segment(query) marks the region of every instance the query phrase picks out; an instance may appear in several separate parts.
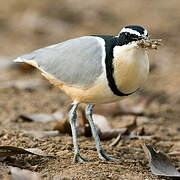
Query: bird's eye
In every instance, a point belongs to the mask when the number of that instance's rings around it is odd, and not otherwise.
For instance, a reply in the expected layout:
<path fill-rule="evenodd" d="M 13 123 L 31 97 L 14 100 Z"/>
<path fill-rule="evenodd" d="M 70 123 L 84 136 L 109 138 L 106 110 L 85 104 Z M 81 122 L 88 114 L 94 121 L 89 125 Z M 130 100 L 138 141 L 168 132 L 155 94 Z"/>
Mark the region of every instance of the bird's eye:
<path fill-rule="evenodd" d="M 130 37 L 130 33 L 126 32 L 125 31 L 125 36 Z"/>
<path fill-rule="evenodd" d="M 134 34 L 131 34 L 131 39 L 136 40 L 138 39 L 138 36 Z"/>

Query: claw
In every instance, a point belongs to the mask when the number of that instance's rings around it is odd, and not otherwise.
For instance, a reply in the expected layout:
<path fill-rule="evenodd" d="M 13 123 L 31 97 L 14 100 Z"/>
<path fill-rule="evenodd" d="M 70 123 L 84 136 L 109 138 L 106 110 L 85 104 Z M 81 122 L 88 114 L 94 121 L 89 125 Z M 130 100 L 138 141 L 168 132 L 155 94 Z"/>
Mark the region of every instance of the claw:
<path fill-rule="evenodd" d="M 73 161 L 74 163 L 83 162 L 92 162 L 93 160 L 86 159 L 80 156 L 80 154 L 75 154 L 74 157 Z"/>
<path fill-rule="evenodd" d="M 106 153 L 104 150 L 100 150 L 98 153 L 100 159 L 107 161 L 120 161 L 120 160 L 113 157 L 107 154 Z"/>

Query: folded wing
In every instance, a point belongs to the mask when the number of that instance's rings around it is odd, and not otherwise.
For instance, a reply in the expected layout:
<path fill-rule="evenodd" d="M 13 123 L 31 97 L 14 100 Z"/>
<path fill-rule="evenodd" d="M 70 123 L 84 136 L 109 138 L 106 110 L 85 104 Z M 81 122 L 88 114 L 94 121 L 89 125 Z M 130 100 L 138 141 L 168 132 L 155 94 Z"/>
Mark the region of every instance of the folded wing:
<path fill-rule="evenodd" d="M 18 58 L 15 62 L 24 62 L 28 63 L 28 60 L 32 64 L 34 63 L 38 65 L 39 69 L 64 83 L 68 85 L 77 87 L 86 88 L 91 87 L 98 78 L 102 73 L 104 71 L 103 66 L 105 50 L 104 44 L 104 40 L 98 37 L 92 36 L 86 36 L 66 41 L 65 42 L 46 47 L 32 52 L 32 53 L 24 55 Z"/>

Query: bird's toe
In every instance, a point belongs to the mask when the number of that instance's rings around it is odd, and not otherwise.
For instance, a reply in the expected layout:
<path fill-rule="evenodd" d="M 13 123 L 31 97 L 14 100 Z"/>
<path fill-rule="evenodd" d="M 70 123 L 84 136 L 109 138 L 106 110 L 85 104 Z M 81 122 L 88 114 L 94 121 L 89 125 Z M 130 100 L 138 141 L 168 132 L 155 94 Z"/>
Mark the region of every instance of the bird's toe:
<path fill-rule="evenodd" d="M 82 158 L 84 157 L 80 156 L 80 154 L 75 154 L 74 157 L 73 161 L 74 163 L 83 162 L 92 162 L 93 160 Z"/>
<path fill-rule="evenodd" d="M 121 161 L 118 159 L 114 158 L 114 157 L 107 154 L 106 153 L 104 150 L 101 150 L 101 152 L 100 150 L 98 154 L 100 159 L 107 161 Z"/>

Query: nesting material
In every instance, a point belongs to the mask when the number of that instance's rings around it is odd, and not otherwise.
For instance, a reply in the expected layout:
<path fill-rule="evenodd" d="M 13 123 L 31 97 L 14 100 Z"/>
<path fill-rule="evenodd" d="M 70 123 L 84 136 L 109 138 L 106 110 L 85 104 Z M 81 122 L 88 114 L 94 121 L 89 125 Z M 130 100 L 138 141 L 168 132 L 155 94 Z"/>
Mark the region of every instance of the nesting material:
<path fill-rule="evenodd" d="M 161 42 L 163 40 L 159 39 L 152 39 L 144 40 L 146 39 L 141 39 L 137 44 L 139 47 L 149 49 L 157 49 L 159 45 L 160 47 L 162 45 Z"/>

